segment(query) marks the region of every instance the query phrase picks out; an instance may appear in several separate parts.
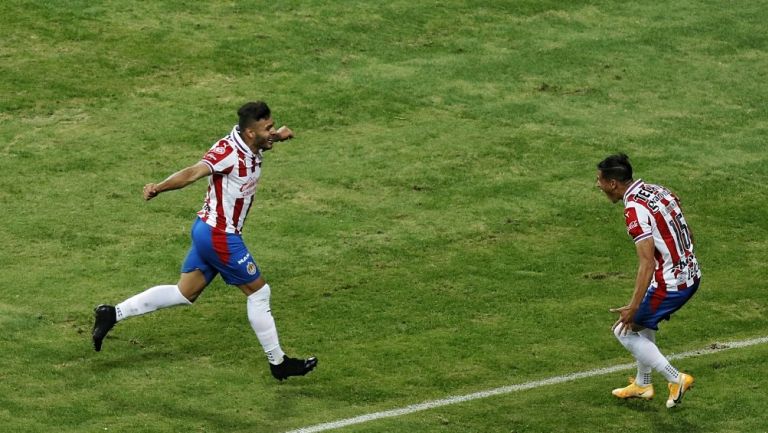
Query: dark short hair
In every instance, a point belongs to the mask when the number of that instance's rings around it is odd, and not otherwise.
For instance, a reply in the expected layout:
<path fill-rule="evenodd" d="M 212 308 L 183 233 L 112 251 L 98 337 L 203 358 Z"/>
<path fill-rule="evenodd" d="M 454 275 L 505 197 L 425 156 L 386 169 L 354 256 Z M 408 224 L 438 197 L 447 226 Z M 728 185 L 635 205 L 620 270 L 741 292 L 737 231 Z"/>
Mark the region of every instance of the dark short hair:
<path fill-rule="evenodd" d="M 253 123 L 270 117 L 271 113 L 270 109 L 264 101 L 258 101 L 254 102 L 248 102 L 238 109 L 239 122 L 238 123 L 240 131 L 243 131 Z"/>
<path fill-rule="evenodd" d="M 623 153 L 617 153 L 619 154 L 610 155 L 598 164 L 597 167 L 600 171 L 603 178 L 609 180 L 613 179 L 622 182 L 626 182 L 632 180 L 633 170 L 627 155 Z"/>

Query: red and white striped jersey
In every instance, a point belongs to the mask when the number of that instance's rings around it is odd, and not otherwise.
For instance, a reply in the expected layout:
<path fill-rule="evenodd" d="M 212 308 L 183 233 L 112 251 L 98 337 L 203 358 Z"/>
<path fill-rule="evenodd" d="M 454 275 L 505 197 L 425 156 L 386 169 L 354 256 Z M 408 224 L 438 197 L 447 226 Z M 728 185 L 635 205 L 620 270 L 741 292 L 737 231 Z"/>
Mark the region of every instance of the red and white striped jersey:
<path fill-rule="evenodd" d="M 625 193 L 623 199 L 625 207 L 624 214 L 628 233 L 636 243 L 648 238 L 652 238 L 655 246 L 656 267 L 652 283 L 660 291 L 675 291 L 689 287 L 702 275 L 694 251 L 693 240 L 677 197 L 665 187 L 646 183 L 640 179 L 634 181 Z"/>
<path fill-rule="evenodd" d="M 251 207 L 260 177 L 261 172 L 262 152 L 253 153 L 243 141 L 239 134 L 239 128 L 236 124 L 231 133 L 214 144 L 203 157 L 201 161 L 207 165 L 211 171 L 208 182 L 209 183 L 203 207 L 197 214 L 204 222 L 211 226 L 229 233 L 240 234 L 247 215 Z"/>

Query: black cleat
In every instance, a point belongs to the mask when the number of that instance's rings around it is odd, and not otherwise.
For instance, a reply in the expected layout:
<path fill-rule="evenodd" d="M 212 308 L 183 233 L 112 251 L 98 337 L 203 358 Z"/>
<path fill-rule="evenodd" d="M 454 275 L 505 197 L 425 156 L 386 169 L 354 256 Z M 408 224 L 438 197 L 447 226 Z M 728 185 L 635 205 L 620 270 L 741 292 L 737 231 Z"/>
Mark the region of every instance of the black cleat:
<path fill-rule="evenodd" d="M 116 322 L 116 311 L 114 306 L 106 305 L 103 304 L 96 307 L 95 311 L 95 321 L 92 334 L 93 344 L 94 348 L 97 352 L 101 350 L 102 343 L 108 332 L 112 329 Z"/>
<path fill-rule="evenodd" d="M 281 381 L 291 376 L 303 376 L 312 371 L 317 366 L 318 362 L 317 357 L 311 357 L 305 360 L 301 359 L 291 358 L 285 355 L 282 363 L 277 365 L 270 364 L 270 369 L 273 377 Z"/>

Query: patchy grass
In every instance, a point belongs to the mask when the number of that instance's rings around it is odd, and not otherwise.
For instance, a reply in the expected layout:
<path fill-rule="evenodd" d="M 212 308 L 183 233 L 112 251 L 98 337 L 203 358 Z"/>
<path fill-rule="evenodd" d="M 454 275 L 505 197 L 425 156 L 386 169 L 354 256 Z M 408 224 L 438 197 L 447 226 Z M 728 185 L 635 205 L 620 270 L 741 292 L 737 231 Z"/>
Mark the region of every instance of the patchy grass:
<path fill-rule="evenodd" d="M 763 336 L 768 324 L 765 313 L 766 200 L 761 188 L 768 180 L 765 145 L 767 46 L 764 1 L 723 6 L 715 1 L 623 5 L 615 2 L 344 2 L 289 1 L 273 6 L 251 1 L 216 3 L 32 2 L 15 0 L 0 4 L 0 203 L 7 217 L 2 226 L 0 309 L 0 423 L 9 431 L 279 431 L 442 397 L 630 361 L 608 330 L 613 318 L 606 310 L 628 300 L 637 263 L 617 206 L 611 206 L 594 187 L 594 164 L 615 150 L 629 153 L 641 178 L 667 185 L 681 196 L 696 239 L 704 276 L 701 292 L 660 332 L 660 348 L 668 353 L 701 348 L 715 341 Z M 91 309 L 100 302 L 117 302 L 151 285 L 174 282 L 188 245 L 188 230 L 205 192 L 203 182 L 143 203 L 140 188 L 198 160 L 208 147 L 231 128 L 240 103 L 259 98 L 269 101 L 278 123 L 291 125 L 298 137 L 267 155 L 262 184 L 243 235 L 274 290 L 272 305 L 284 347 L 292 354 L 320 356 L 319 370 L 305 378 L 275 384 L 247 322 L 242 294 L 217 279 L 193 308 L 168 310 L 119 324 L 98 355 L 90 349 Z M 679 411 L 665 411 L 658 400 L 647 405 L 616 402 L 605 396 L 625 378 L 609 376 L 359 426 L 349 431 L 599 431 L 630 426 L 637 430 L 756 431 L 766 399 L 750 387 L 763 387 L 764 348 L 757 347 L 680 362 L 701 384 Z"/>

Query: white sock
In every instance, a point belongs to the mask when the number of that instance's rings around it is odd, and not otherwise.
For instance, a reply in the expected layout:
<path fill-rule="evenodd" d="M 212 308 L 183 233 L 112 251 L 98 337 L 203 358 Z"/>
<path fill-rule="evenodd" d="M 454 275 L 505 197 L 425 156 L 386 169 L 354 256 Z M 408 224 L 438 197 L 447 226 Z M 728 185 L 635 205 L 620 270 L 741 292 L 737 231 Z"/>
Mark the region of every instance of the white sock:
<path fill-rule="evenodd" d="M 646 328 L 641 329 L 643 330 L 638 331 L 639 334 L 647 339 L 652 342 L 655 343 L 656 331 L 652 329 Z"/>
<path fill-rule="evenodd" d="M 271 290 L 269 285 L 267 283 L 260 289 L 247 297 L 247 312 L 250 323 L 271 364 L 276 365 L 282 363 L 284 354 L 280 346 L 276 326 L 270 308 L 270 300 Z"/>
<path fill-rule="evenodd" d="M 120 303 L 115 306 L 116 310 L 117 322 L 127 318 L 144 314 L 160 309 L 178 305 L 191 305 L 191 302 L 185 297 L 181 293 L 176 285 L 160 285 L 148 289 Z"/>
<path fill-rule="evenodd" d="M 654 342 L 636 332 L 630 332 L 625 335 L 620 335 L 620 326 L 614 330 L 614 333 L 621 344 L 630 351 L 638 362 L 638 367 L 641 364 L 649 366 L 663 374 L 668 381 L 677 383 L 679 379 L 679 373 L 668 361 L 661 353 Z"/>
<path fill-rule="evenodd" d="M 637 372 L 635 380 L 635 384 L 642 386 L 646 386 L 652 384 L 652 366 L 641 362 L 637 360 Z M 642 336 L 650 341 L 655 343 L 655 335 L 656 331 L 648 328 L 645 328 L 637 332 Z"/>
<path fill-rule="evenodd" d="M 676 368 L 667 362 L 663 369 L 664 370 L 660 370 L 667 380 L 669 382 L 675 383 L 679 383 L 680 379 L 679 372 Z"/>

